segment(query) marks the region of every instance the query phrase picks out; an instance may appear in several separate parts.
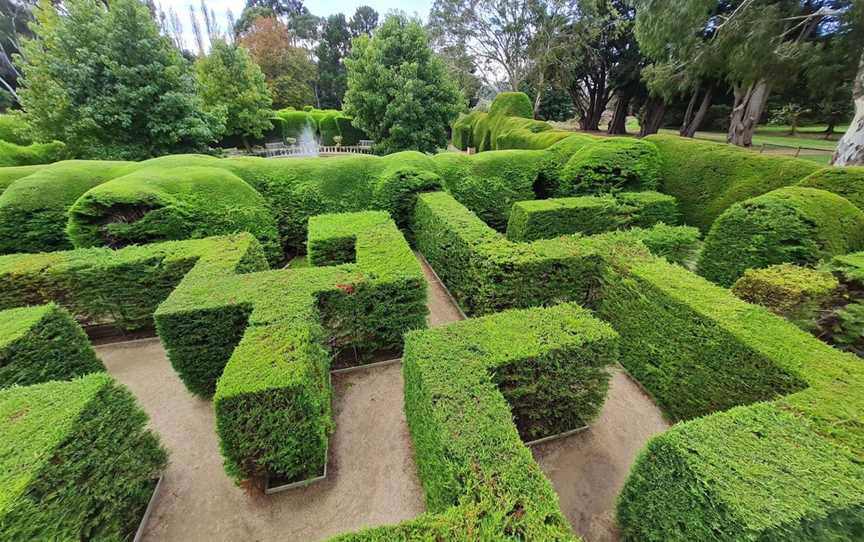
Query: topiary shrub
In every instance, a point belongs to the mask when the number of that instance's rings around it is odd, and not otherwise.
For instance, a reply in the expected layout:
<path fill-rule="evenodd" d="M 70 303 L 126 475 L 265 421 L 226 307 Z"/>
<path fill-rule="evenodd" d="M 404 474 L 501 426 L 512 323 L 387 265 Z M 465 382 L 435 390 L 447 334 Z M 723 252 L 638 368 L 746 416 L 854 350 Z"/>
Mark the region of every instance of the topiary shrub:
<path fill-rule="evenodd" d="M 55 141 L 48 143 L 35 143 L 24 146 L 9 142 L 0 140 L 0 167 L 18 166 L 53 163 L 63 159 L 65 154 L 65 144 L 59 141 Z"/>
<path fill-rule="evenodd" d="M 596 194 L 613 193 L 626 190 L 631 191 L 657 190 L 660 183 L 660 169 L 659 152 L 653 144 L 645 140 L 622 138 L 610 138 L 582 147 L 572 155 L 562 170 L 560 176 L 560 183 L 557 189 L 558 193 L 570 195 L 581 194 Z"/>
<path fill-rule="evenodd" d="M 864 167 L 827 167 L 819 170 L 807 176 L 796 185 L 805 187 L 821 189 L 844 197 L 854 205 L 864 212 Z"/>
<path fill-rule="evenodd" d="M 283 138 L 290 138 L 299 139 L 300 136 L 307 128 L 311 130 L 313 134 L 317 132 L 317 126 L 314 120 L 306 110 L 302 111 L 280 110 L 275 113 L 278 117 L 282 119 L 283 133 Z"/>
<path fill-rule="evenodd" d="M 69 219 L 66 230 L 69 238 L 76 247 L 106 246 L 116 248 L 131 245 L 173 240 L 191 239 L 248 231 L 258 239 L 271 261 L 280 261 L 282 254 L 276 223 L 268 204 L 261 195 L 238 177 L 224 170 L 209 167 L 163 168 L 150 167 L 112 180 L 90 189 L 78 199 L 69 211 Z"/>
<path fill-rule="evenodd" d="M 699 273 L 720 285 L 730 287 L 747 269 L 767 267 L 774 264 L 789 263 L 812 266 L 822 259 L 864 248 L 864 213 L 840 196 L 815 188 L 786 187 L 732 206 L 717 219 L 706 238 L 705 246 L 698 263 Z"/>
<path fill-rule="evenodd" d="M 369 138 L 362 130 L 353 126 L 351 118 L 344 115 L 336 115 L 336 121 L 339 129 L 339 133 L 342 137 L 342 145 L 349 146 L 354 146 L 359 144 L 360 140 Z"/>
<path fill-rule="evenodd" d="M 838 280 L 830 273 L 793 265 L 788 263 L 775 265 L 766 268 L 747 270 L 735 283 L 731 289 L 734 294 L 745 301 L 763 306 L 778 315 L 786 318 L 805 330 L 813 330 L 820 308 L 827 303 L 839 284 Z"/>
<path fill-rule="evenodd" d="M 67 311 L 52 303 L 47 305 L 17 308 L 0 311 L 0 388 L 18 385 L 25 386 L 53 380 L 69 380 L 88 373 L 104 371 L 104 366 L 96 356 L 84 332 Z"/>
<path fill-rule="evenodd" d="M 335 145 L 334 137 L 341 136 L 337 119 L 338 113 L 331 113 L 322 116 L 318 124 L 319 129 L 320 145 L 329 146 Z"/>
<path fill-rule="evenodd" d="M 452 138 L 452 144 L 457 148 L 464 151 L 470 147 L 474 147 L 473 138 L 474 123 L 482 116 L 486 116 L 485 112 L 473 111 L 467 114 L 461 113 L 453 123 L 451 128 Z"/>
<path fill-rule="evenodd" d="M 662 181 L 661 192 L 672 195 L 677 199 L 684 223 L 695 226 L 706 232 L 717 217 L 734 204 L 782 187 L 792 185 L 821 168 L 815 162 L 795 158 L 762 154 L 726 144 L 667 135 L 653 135 L 645 138 L 658 148 L 660 156 L 660 177 Z"/>
<path fill-rule="evenodd" d="M 21 114 L 10 113 L 0 114 L 0 140 L 17 145 L 24 146 L 30 145 L 35 142 L 33 140 L 32 128 L 29 123 L 25 120 Z"/>
<path fill-rule="evenodd" d="M 153 492 L 157 478 L 166 465 L 167 455 L 154 434 L 147 429 L 147 416 L 138 406 L 130 393 L 104 373 L 97 373 L 69 382 L 51 382 L 25 387 L 15 387 L 0 391 L 0 540 L 91 540 L 120 541 L 132 539 Z"/>

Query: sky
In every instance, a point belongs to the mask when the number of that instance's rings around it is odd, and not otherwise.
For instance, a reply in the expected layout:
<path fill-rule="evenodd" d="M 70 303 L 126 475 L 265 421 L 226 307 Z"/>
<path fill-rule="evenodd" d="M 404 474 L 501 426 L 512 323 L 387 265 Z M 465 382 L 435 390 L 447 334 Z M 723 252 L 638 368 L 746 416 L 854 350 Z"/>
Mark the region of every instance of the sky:
<path fill-rule="evenodd" d="M 336 13 L 344 13 L 349 19 L 359 5 L 368 5 L 375 9 L 382 16 L 391 10 L 401 10 L 410 15 L 416 15 L 425 21 L 428 16 L 433 0 L 307 0 L 305 4 L 312 14 L 319 16 L 325 16 Z M 193 49 L 193 39 L 189 17 L 189 5 L 193 4 L 197 8 L 200 4 L 200 0 L 155 0 L 166 12 L 170 6 L 178 13 L 185 30 L 184 34 L 187 48 Z M 237 19 L 245 6 L 245 0 L 206 0 L 207 6 L 213 10 L 223 30 L 227 27 L 225 14 L 229 8 Z"/>

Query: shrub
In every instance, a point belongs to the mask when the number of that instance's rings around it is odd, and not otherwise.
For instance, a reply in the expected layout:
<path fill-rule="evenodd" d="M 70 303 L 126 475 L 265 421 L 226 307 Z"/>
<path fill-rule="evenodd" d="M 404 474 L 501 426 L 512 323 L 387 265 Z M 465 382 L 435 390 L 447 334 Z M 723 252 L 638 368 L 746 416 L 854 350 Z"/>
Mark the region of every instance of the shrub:
<path fill-rule="evenodd" d="M 43 165 L 33 165 L 29 166 L 5 167 L 0 168 L 0 195 L 4 191 L 16 180 L 30 175 L 38 171 L 44 167 Z"/>
<path fill-rule="evenodd" d="M 104 371 L 104 367 L 95 354 L 84 332 L 67 311 L 52 303 L 47 305 L 9 309 L 0 312 L 0 389 L 15 385 L 29 385 L 54 380 L 69 380 L 88 373 Z"/>
<path fill-rule="evenodd" d="M 652 135 L 645 139 L 658 146 L 660 158 L 660 178 L 662 182 L 661 191 L 677 199 L 684 223 L 698 227 L 705 233 L 717 217 L 734 204 L 779 188 L 794 184 L 820 168 L 813 162 L 794 158 L 759 154 L 730 145 L 665 135 Z"/>
<path fill-rule="evenodd" d="M 308 127 L 313 133 L 317 133 L 317 125 L 308 112 L 304 111 L 280 110 L 275 113 L 278 117 L 282 119 L 283 135 L 284 138 L 290 138 L 299 139 L 301 133 Z"/>
<path fill-rule="evenodd" d="M 814 188 L 786 187 L 742 202 L 731 207 L 717 219 L 706 238 L 705 246 L 698 263 L 700 274 L 723 286 L 731 286 L 748 268 L 761 268 L 780 263 L 793 263 L 801 265 L 813 265 L 822 259 L 864 248 L 864 213 L 840 196 Z"/>
<path fill-rule="evenodd" d="M 655 190 L 660 186 L 660 163 L 658 150 L 652 143 L 643 140 L 623 138 L 609 138 L 583 147 L 574 153 L 561 171 L 558 192 L 566 195 L 612 193 L 624 190 L 634 191 Z"/>
<path fill-rule="evenodd" d="M 469 113 L 461 113 L 453 123 L 451 129 L 452 144 L 457 148 L 463 151 L 470 147 L 474 147 L 473 138 L 473 130 L 474 124 L 479 117 L 486 114 L 481 112 L 473 111 Z"/>
<path fill-rule="evenodd" d="M 127 390 L 113 381 L 106 373 L 89 375 L 71 382 L 52 382 L 0 391 L 0 516 L 0 538 L 7 540 L 91 540 L 119 541 L 132 539 L 155 486 L 155 479 L 166 464 L 167 455 L 154 434 L 146 429 L 147 417 Z"/>
<path fill-rule="evenodd" d="M 320 145 L 329 146 L 335 145 L 334 137 L 341 136 L 337 119 L 338 113 L 331 113 L 322 116 L 318 124 L 319 128 Z"/>
<path fill-rule="evenodd" d="M 615 233 L 611 238 L 632 243 L 640 242 L 646 246 L 653 255 L 663 258 L 673 263 L 690 266 L 701 247 L 700 239 L 701 233 L 698 229 L 690 226 L 672 226 L 660 223 L 650 228 L 632 228 L 625 231 Z"/>
<path fill-rule="evenodd" d="M 9 142 L 0 140 L 0 167 L 32 165 L 56 162 L 63 159 L 65 152 L 65 144 L 59 141 L 53 141 L 49 143 L 35 143 L 24 146 Z"/>
<path fill-rule="evenodd" d="M 358 145 L 361 139 L 368 139 L 367 135 L 358 128 L 354 127 L 351 118 L 341 114 L 336 116 L 336 120 L 338 127 L 339 133 L 342 137 L 342 145 L 349 146 Z"/>
<path fill-rule="evenodd" d="M 108 246 L 116 249 L 131 244 L 141 244 L 164 241 L 200 238 L 246 231 L 252 233 L 259 241 L 272 262 L 280 261 L 282 255 L 276 223 L 267 203 L 261 195 L 238 177 L 220 168 L 192 167 L 171 169 L 150 167 L 114 179 L 91 189 L 81 196 L 70 209 L 67 230 L 68 237 L 76 247 Z"/>
<path fill-rule="evenodd" d="M 507 228 L 507 238 L 513 241 L 521 242 L 554 237 L 567 234 L 579 233 L 590 235 L 627 227 L 650 227 L 660 222 L 675 224 L 677 214 L 674 198 L 654 192 L 643 192 L 639 193 L 621 193 L 616 196 L 588 196 L 516 202 L 511 211 Z"/>
<path fill-rule="evenodd" d="M 13 113 L 0 114 L 0 140 L 22 146 L 26 146 L 34 143 L 33 138 L 32 128 L 21 114 Z"/>
<path fill-rule="evenodd" d="M 818 311 L 828 300 L 839 285 L 838 281 L 829 273 L 788 264 L 779 264 L 762 269 L 747 270 L 735 283 L 731 289 L 734 294 L 745 301 L 763 306 L 780 316 L 784 317 L 806 330 L 813 329 Z"/>
<path fill-rule="evenodd" d="M 796 185 L 801 186 L 820 189 L 842 196 L 864 212 L 864 167 L 828 167 L 819 170 L 807 176 Z"/>

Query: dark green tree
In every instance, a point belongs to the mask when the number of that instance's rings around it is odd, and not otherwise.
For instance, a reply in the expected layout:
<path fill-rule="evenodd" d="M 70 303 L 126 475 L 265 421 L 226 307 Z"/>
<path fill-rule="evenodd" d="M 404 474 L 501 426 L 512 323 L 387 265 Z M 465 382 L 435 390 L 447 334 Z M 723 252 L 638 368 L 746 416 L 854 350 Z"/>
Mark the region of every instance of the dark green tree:
<path fill-rule="evenodd" d="M 364 5 L 356 8 L 355 12 L 350 21 L 349 26 L 352 37 L 357 37 L 361 35 L 371 35 L 378 25 L 379 16 L 378 12 L 368 5 Z"/>
<path fill-rule="evenodd" d="M 205 151 L 220 130 L 218 122 L 203 112 L 190 65 L 168 39 L 161 35 L 146 6 L 138 0 L 112 0 L 109 8 L 98 0 L 66 0 L 61 14 L 48 0 L 43 0 L 36 11 L 36 20 L 31 26 L 34 36 L 22 44 L 22 55 L 17 57 L 23 74 L 19 95 L 27 117 L 39 140 L 62 140 L 75 156 L 86 158 L 141 159 L 168 153 Z"/>
<path fill-rule="evenodd" d="M 429 37 L 419 21 L 400 14 L 390 14 L 371 37 L 363 36 L 355 39 L 351 54 L 346 60 L 348 71 L 348 88 L 344 101 L 344 111 L 354 118 L 354 124 L 375 139 L 377 151 L 387 153 L 410 149 L 431 153 L 447 144 L 449 124 L 465 106 L 464 97 L 449 76 L 443 61 L 435 55 L 430 46 Z"/>
<path fill-rule="evenodd" d="M 326 17 L 321 29 L 320 40 L 315 50 L 315 54 L 318 59 L 318 96 L 320 107 L 327 108 L 340 109 L 347 86 L 347 74 L 343 59 L 350 52 L 351 44 L 351 34 L 348 24 L 344 15 L 340 13 Z"/>

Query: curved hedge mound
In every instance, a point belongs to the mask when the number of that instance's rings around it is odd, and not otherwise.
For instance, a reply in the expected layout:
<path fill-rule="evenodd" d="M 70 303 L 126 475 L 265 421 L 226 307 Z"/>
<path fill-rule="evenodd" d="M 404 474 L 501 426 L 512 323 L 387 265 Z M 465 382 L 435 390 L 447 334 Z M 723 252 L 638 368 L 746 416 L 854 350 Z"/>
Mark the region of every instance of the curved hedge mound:
<path fill-rule="evenodd" d="M 699 273 L 720 285 L 730 287 L 747 269 L 761 268 L 780 263 L 795 263 L 801 265 L 813 265 L 823 258 L 864 249 L 864 213 L 844 198 L 822 190 L 800 187 L 788 187 L 779 189 L 734 205 L 717 219 L 706 237 L 705 246 L 698 263 Z"/>
<path fill-rule="evenodd" d="M 45 164 L 59 161 L 64 157 L 65 151 L 65 144 L 59 141 L 55 141 L 48 143 L 35 143 L 27 145 L 22 145 L 0 140 L 0 167 L 33 165 L 38 164 Z"/>
<path fill-rule="evenodd" d="M 4 141 L 18 145 L 26 146 L 33 143 L 31 127 L 28 122 L 24 120 L 20 114 L 10 114 L 0 114 L 0 141 Z"/>
<path fill-rule="evenodd" d="M 69 382 L 52 382 L 0 391 L 0 539 L 7 541 L 41 540 L 66 541 L 79 540 L 122 541 L 132 539 L 153 492 L 157 478 L 167 463 L 167 454 L 154 434 L 147 429 L 147 417 L 128 390 L 115 382 L 106 374 L 100 372 Z"/>
<path fill-rule="evenodd" d="M 101 246 L 118 248 L 132 244 L 143 244 L 163 241 L 200 238 L 246 231 L 251 233 L 260 241 L 271 262 L 281 258 L 281 248 L 275 220 L 266 201 L 261 195 L 241 179 L 227 171 L 211 167 L 163 168 L 149 167 L 118 178 L 92 188 L 79 198 L 71 208 L 66 231 L 73 244 L 78 248 Z"/>
<path fill-rule="evenodd" d="M 781 187 L 792 185 L 821 168 L 813 162 L 795 158 L 760 154 L 727 144 L 697 140 L 668 135 L 652 135 L 645 139 L 657 145 L 661 160 L 661 191 L 676 197 L 685 223 L 707 231 L 716 218 L 733 204 Z"/>
<path fill-rule="evenodd" d="M 819 170 L 806 177 L 798 183 L 798 186 L 821 189 L 842 196 L 864 212 L 864 167 L 828 167 Z"/>
<path fill-rule="evenodd" d="M 600 194 L 624 191 L 643 191 L 656 190 L 660 182 L 660 159 L 658 149 L 652 143 L 643 140 L 626 138 L 608 138 L 582 147 L 573 154 L 561 171 L 557 193 L 570 195 L 583 194 Z"/>

